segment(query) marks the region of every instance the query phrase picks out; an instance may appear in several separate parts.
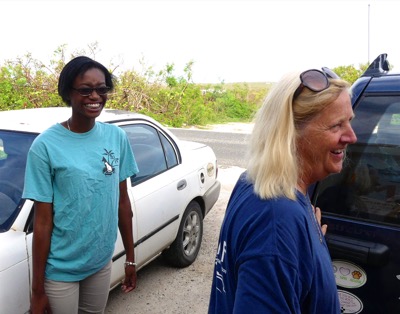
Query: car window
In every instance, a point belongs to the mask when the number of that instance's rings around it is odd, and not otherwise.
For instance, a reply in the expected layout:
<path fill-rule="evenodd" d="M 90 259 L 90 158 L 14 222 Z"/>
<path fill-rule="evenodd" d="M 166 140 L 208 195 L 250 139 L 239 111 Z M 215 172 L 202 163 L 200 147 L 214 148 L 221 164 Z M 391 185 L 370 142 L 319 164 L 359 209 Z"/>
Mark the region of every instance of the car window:
<path fill-rule="evenodd" d="M 400 224 L 400 96 L 373 96 L 365 97 L 355 109 L 355 118 L 353 122 L 353 126 L 358 138 L 357 144 L 349 146 L 344 169 L 341 173 L 329 177 L 321 183 L 318 189 L 317 205 L 324 211 L 334 214 L 372 222 L 387 224 Z"/>
<path fill-rule="evenodd" d="M 140 172 L 131 178 L 132 185 L 135 185 L 148 179 L 178 164 L 177 155 L 173 145 L 164 135 L 155 128 L 146 124 L 134 124 L 136 125 L 121 126 L 127 134 Z"/>
<path fill-rule="evenodd" d="M 0 131 L 0 232 L 6 231 L 10 228 L 16 217 L 21 207 L 22 199 L 21 199 L 24 183 L 25 168 L 28 151 L 36 135 L 27 133 L 4 131 Z"/>
<path fill-rule="evenodd" d="M 170 168 L 176 166 L 178 163 L 178 161 L 175 149 L 171 142 L 164 136 L 161 134 L 160 133 L 160 137 L 164 150 L 168 168 Z"/>

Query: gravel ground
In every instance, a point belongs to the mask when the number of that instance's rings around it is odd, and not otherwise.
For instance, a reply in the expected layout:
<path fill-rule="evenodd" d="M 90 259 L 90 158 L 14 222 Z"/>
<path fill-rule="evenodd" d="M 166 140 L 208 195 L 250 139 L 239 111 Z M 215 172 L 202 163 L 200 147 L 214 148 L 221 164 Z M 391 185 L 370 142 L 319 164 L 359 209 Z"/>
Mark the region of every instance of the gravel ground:
<path fill-rule="evenodd" d="M 168 313 L 187 314 L 185 313 L 198 314 L 207 313 L 214 261 L 219 233 L 228 200 L 233 187 L 238 177 L 245 169 L 237 167 L 222 168 L 224 167 L 219 167 L 219 177 L 222 187 L 219 199 L 204 221 L 204 231 L 202 245 L 198 256 L 195 262 L 189 267 L 182 269 L 172 268 L 166 265 L 161 257 L 157 259 L 138 272 L 138 277 L 137 288 L 132 292 L 128 294 L 123 294 L 118 288 L 111 291 L 106 311 L 106 313 L 123 313 L 148 314 Z"/>

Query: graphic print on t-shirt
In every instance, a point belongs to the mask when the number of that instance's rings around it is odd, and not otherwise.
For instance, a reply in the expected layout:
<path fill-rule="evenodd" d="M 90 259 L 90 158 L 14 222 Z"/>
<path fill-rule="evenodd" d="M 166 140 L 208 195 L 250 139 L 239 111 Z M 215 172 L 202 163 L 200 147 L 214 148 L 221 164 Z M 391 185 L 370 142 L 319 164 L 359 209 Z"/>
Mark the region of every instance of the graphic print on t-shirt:
<path fill-rule="evenodd" d="M 224 278 L 226 275 L 227 271 L 225 266 L 224 265 L 224 261 L 225 255 L 227 251 L 227 245 L 226 241 L 224 241 L 218 245 L 217 254 L 215 262 L 215 273 L 216 287 L 217 291 L 222 292 L 220 293 L 226 294 L 225 284 L 224 282 Z"/>
<path fill-rule="evenodd" d="M 117 166 L 119 162 L 119 158 L 115 157 L 113 152 L 111 151 L 113 150 L 108 150 L 104 148 L 105 153 L 102 154 L 105 156 L 107 156 L 102 158 L 102 162 L 104 163 L 103 173 L 106 175 L 112 175 L 115 171 L 115 167 Z"/>

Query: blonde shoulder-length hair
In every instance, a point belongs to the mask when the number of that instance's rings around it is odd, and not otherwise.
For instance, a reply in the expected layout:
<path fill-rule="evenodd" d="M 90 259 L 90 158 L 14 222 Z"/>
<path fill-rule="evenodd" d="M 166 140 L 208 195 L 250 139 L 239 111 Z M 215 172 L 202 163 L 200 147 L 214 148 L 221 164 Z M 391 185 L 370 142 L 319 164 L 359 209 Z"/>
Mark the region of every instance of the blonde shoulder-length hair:
<path fill-rule="evenodd" d="M 296 142 L 301 131 L 310 121 L 330 104 L 345 90 L 350 94 L 349 85 L 346 81 L 339 79 L 331 79 L 329 88 L 321 92 L 316 93 L 304 88 L 299 96 L 293 101 L 293 94 L 300 85 L 299 73 L 291 73 L 283 77 L 273 88 L 269 93 L 254 118 L 254 127 L 249 142 L 249 147 L 247 155 L 247 177 L 254 185 L 254 191 L 261 199 L 269 199 L 284 196 L 290 199 L 296 200 L 296 189 L 299 176 L 299 168 L 302 162 L 297 154 Z"/>

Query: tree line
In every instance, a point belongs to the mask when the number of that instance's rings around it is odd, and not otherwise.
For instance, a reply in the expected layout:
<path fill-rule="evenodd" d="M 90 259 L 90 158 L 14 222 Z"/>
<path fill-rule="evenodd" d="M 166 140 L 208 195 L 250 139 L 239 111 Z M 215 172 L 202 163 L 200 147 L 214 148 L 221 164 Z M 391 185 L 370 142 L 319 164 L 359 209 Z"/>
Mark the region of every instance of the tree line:
<path fill-rule="evenodd" d="M 218 84 L 195 84 L 192 79 L 192 61 L 188 62 L 183 69 L 183 75 L 176 76 L 174 64 L 168 64 L 158 72 L 151 67 L 146 67 L 141 59 L 143 68 L 141 73 L 133 69 L 125 71 L 116 76 L 115 89 L 109 96 L 107 107 L 112 109 L 127 110 L 148 115 L 168 126 L 179 127 L 187 125 L 202 125 L 236 121 L 245 122 L 250 121 L 270 89 L 271 84 L 265 83 L 244 83 L 226 84 L 222 82 Z M 32 57 L 30 53 L 12 60 L 6 60 L 0 67 L 0 110 L 65 106 L 58 95 L 57 90 L 58 77 L 65 64 L 74 57 L 80 55 L 86 55 L 94 59 L 99 48 L 97 43 L 88 45 L 88 51 L 83 50 L 74 52 L 67 59 L 66 54 L 66 45 L 58 47 L 54 52 L 52 60 L 45 63 Z M 368 65 L 364 65 L 357 69 L 353 66 L 343 66 L 332 69 L 340 76 L 352 83 L 360 76 Z M 112 63 L 107 66 L 111 73 L 115 73 L 118 66 Z"/>

